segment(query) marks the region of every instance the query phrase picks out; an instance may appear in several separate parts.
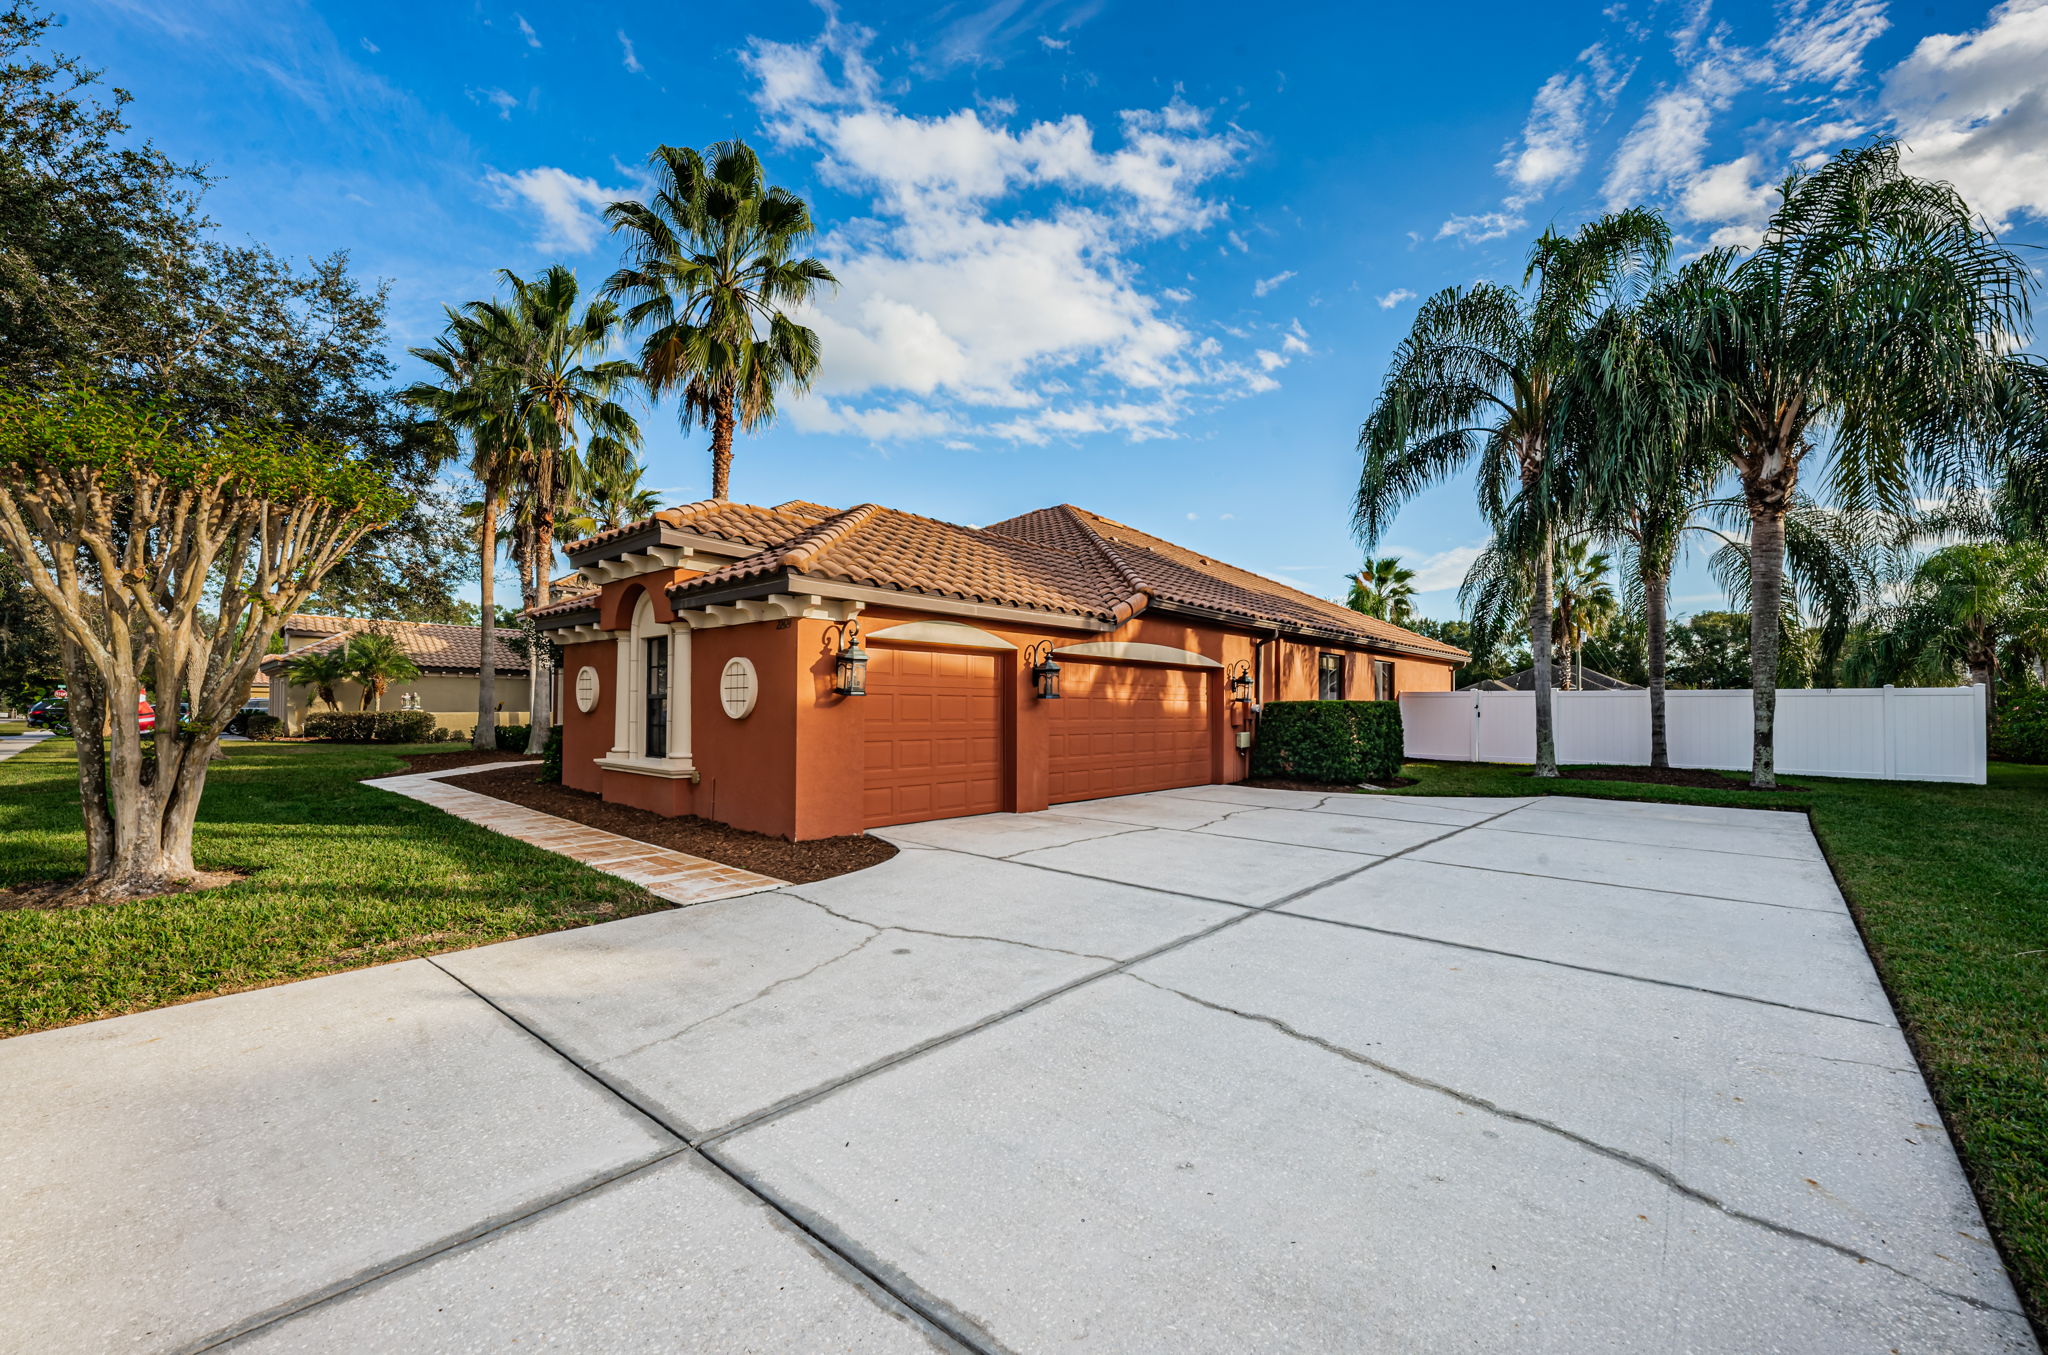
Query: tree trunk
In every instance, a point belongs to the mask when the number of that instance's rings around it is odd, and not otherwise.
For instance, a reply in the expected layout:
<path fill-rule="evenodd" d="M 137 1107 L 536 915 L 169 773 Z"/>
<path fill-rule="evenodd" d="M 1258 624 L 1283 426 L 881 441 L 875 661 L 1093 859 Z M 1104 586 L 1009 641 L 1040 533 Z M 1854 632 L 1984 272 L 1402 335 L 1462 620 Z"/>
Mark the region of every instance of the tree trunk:
<path fill-rule="evenodd" d="M 711 496 L 714 500 L 725 501 L 729 498 L 729 484 L 735 423 L 733 394 L 729 390 L 720 393 L 715 404 L 712 427 L 712 485 Z"/>
<path fill-rule="evenodd" d="M 1984 708 L 1987 731 L 1995 724 L 1996 694 L 1996 640 L 1994 636 L 1986 647 L 1973 649 L 1968 663 L 1973 682 L 1985 686 Z"/>
<path fill-rule="evenodd" d="M 1650 765 L 1654 768 L 1669 767 L 1666 706 L 1667 628 L 1667 577 L 1662 573 L 1645 570 L 1643 576 L 1645 607 L 1650 723 Z"/>
<path fill-rule="evenodd" d="M 539 757 L 545 750 L 552 721 L 552 670 L 547 643 L 541 639 L 537 624 L 529 618 L 526 622 L 529 654 L 530 692 L 530 724 L 527 754 Z M 535 608 L 547 606 L 551 596 L 551 576 L 554 563 L 554 534 L 556 511 L 555 463 L 551 456 L 544 465 L 541 478 L 541 493 L 536 512 L 535 581 Z"/>
<path fill-rule="evenodd" d="M 486 485 L 483 520 L 480 530 L 481 567 L 480 592 L 480 660 L 478 684 L 477 722 L 472 739 L 473 749 L 493 752 L 496 746 L 495 595 L 495 555 L 497 544 L 498 497 L 494 486 Z"/>
<path fill-rule="evenodd" d="M 1753 696 L 1753 761 L 1751 789 L 1775 789 L 1774 727 L 1781 640 L 1785 522 L 1786 511 L 1781 501 L 1752 502 L 1750 548 L 1751 586 L 1751 676 Z"/>
<path fill-rule="evenodd" d="M 87 840 L 87 876 L 96 878 L 108 871 L 114 858 L 114 831 L 106 760 L 99 735 L 106 722 L 106 705 L 97 672 L 72 641 L 67 638 L 60 641 L 60 654 L 65 674 L 67 701 L 66 717 L 70 724 L 76 746 L 82 810 Z"/>
<path fill-rule="evenodd" d="M 1551 532 L 1546 527 L 1536 567 L 1530 615 L 1530 625 L 1535 711 L 1536 759 L 1534 777 L 1555 778 L 1558 774 L 1552 715 L 1552 650 L 1553 644 L 1551 606 L 1554 544 Z"/>

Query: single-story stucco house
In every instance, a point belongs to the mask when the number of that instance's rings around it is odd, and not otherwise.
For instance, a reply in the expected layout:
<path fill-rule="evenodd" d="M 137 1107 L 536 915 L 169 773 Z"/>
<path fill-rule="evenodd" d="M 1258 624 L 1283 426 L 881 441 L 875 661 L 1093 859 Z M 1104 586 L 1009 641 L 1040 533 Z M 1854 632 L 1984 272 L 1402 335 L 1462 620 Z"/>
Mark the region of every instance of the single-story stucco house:
<path fill-rule="evenodd" d="M 1041 808 L 1061 802 L 1244 778 L 1256 703 L 1272 700 L 1391 699 L 1403 691 L 1446 691 L 1465 652 L 1072 506 L 1051 507 L 976 529 L 865 503 L 842 511 L 799 500 L 768 507 L 705 500 L 569 545 L 568 556 L 589 586 L 534 613 L 543 631 L 563 647 L 564 782 L 612 801 L 801 840 L 920 820 Z"/>
<path fill-rule="evenodd" d="M 280 628 L 285 651 L 266 659 L 259 670 L 268 683 L 269 713 L 286 721 L 288 734 L 302 733 L 306 715 L 326 710 L 313 687 L 293 686 L 285 674 L 290 661 L 302 654 L 340 647 L 348 636 L 375 630 L 391 637 L 421 671 L 416 681 L 390 684 L 381 703 L 384 710 L 419 709 L 435 714 L 439 726 L 465 737 L 476 728 L 481 634 L 479 626 L 409 622 L 292 613 Z M 500 628 L 496 634 L 494 690 L 498 724 L 525 724 L 529 719 L 529 670 L 526 658 L 508 642 L 519 639 L 518 631 Z M 353 681 L 336 684 L 335 694 L 345 712 L 361 709 L 361 690 Z"/>

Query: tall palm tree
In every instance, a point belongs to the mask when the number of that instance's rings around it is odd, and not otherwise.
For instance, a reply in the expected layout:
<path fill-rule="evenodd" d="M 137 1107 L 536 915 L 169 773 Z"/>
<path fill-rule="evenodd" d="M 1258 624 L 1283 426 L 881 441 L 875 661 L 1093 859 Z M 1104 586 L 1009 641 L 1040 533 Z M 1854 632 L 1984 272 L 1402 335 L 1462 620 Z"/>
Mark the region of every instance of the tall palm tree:
<path fill-rule="evenodd" d="M 550 602 L 558 517 L 592 473 L 631 462 L 641 437 L 637 422 L 619 398 L 639 376 L 636 364 L 603 356 L 621 329 L 616 306 L 604 298 L 580 305 L 580 288 L 573 271 L 556 264 L 531 281 L 505 269 L 500 276 L 511 292 L 508 300 L 473 303 L 467 313 L 478 323 L 491 363 L 503 365 L 501 380 L 521 452 L 512 494 L 527 501 L 519 538 L 523 608 L 529 612 Z M 552 718 L 551 675 L 546 649 L 530 621 L 527 625 L 532 723 L 528 752 L 543 752 Z"/>
<path fill-rule="evenodd" d="M 712 498 L 728 499 L 734 427 L 752 430 L 773 418 L 778 389 L 806 390 L 819 364 L 819 337 L 785 312 L 809 304 L 820 288 L 838 283 L 822 261 L 797 253 L 815 232 L 806 203 L 780 187 L 767 186 L 759 158 L 743 141 L 716 143 L 703 155 L 687 147 L 659 146 L 650 157 L 656 184 L 650 202 L 616 201 L 605 210 L 612 231 L 626 237 L 626 262 L 607 282 L 604 293 L 628 300 L 627 325 L 642 337 L 640 369 L 651 396 L 678 391 L 682 427 L 705 426 L 711 431 Z"/>
<path fill-rule="evenodd" d="M 1444 290 L 1422 303 L 1410 333 L 1398 349 L 1358 440 L 1364 461 L 1354 514 L 1356 532 L 1371 549 L 1408 497 L 1477 463 L 1483 505 L 1498 534 L 1523 542 L 1530 555 L 1533 599 L 1527 612 L 1536 682 L 1536 776 L 1557 776 L 1550 693 L 1551 559 L 1555 517 L 1545 474 L 1552 448 L 1565 431 L 1568 391 L 1586 330 L 1610 299 L 1633 291 L 1669 257 L 1670 232 L 1660 217 L 1639 208 L 1599 217 L 1568 238 L 1548 231 L 1533 247 L 1521 292 L 1491 282 Z"/>
<path fill-rule="evenodd" d="M 1787 517 L 1807 459 L 1821 446 L 1829 451 L 1835 500 L 1844 507 L 1908 508 L 1916 485 L 1964 482 L 1998 441 L 2011 372 L 1998 336 L 2026 333 L 2031 282 L 2026 264 L 1983 226 L 1951 186 L 1905 175 L 1896 144 L 1880 140 L 1787 179 L 1762 243 L 1748 256 L 1716 250 L 1688 264 L 1648 304 L 1652 324 L 1667 336 L 1677 377 L 1710 418 L 1725 419 L 1733 432 L 1729 452 L 1750 520 L 1754 787 L 1774 787 L 1774 727 Z"/>
<path fill-rule="evenodd" d="M 493 346 L 490 333 L 475 313 L 481 302 L 462 311 L 447 309 L 445 329 L 432 345 L 409 350 L 437 373 L 437 382 L 416 383 L 403 393 L 407 401 L 427 413 L 453 443 L 469 445 L 471 472 L 483 489 L 483 499 L 476 516 L 480 565 L 478 717 L 471 737 L 475 750 L 496 751 L 496 615 L 495 590 L 501 507 L 525 457 L 525 442 L 513 396 L 512 365 Z"/>
<path fill-rule="evenodd" d="M 1414 570 L 1402 567 L 1398 557 L 1367 558 L 1362 569 L 1350 578 L 1346 605 L 1352 610 L 1403 626 L 1413 619 Z"/>
<path fill-rule="evenodd" d="M 641 486 L 646 467 L 637 463 L 609 466 L 593 472 L 582 498 L 582 507 L 590 523 L 584 535 L 616 529 L 651 516 L 661 508 L 661 491 Z"/>
<path fill-rule="evenodd" d="M 1888 680 L 1916 666 L 1964 669 L 1973 682 L 1985 685 L 1987 721 L 1995 713 L 2000 648 L 2012 641 L 2037 652 L 2048 634 L 2048 552 L 2034 542 L 1965 544 L 1940 548 L 1925 557 L 1914 571 L 1902 600 L 1877 612 L 1871 658 L 1879 680 Z"/>

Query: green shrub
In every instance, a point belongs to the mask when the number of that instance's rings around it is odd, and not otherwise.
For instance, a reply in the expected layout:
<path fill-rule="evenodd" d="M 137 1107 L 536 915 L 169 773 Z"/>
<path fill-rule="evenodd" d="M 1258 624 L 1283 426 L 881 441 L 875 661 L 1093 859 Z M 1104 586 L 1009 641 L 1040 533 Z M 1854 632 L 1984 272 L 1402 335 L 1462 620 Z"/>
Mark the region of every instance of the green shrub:
<path fill-rule="evenodd" d="M 496 750 L 504 752 L 525 752 L 531 735 L 531 724 L 514 724 L 512 725 L 500 725 L 496 727 Z"/>
<path fill-rule="evenodd" d="M 244 719 L 242 732 L 252 740 L 267 741 L 284 737 L 286 733 L 285 720 L 261 711 L 250 711 Z"/>
<path fill-rule="evenodd" d="M 2048 689 L 2034 688 L 2021 691 L 2009 691 L 1998 698 L 1996 717 L 1990 736 L 1989 754 L 1994 760 L 2037 764 L 2048 763 Z"/>
<path fill-rule="evenodd" d="M 559 784 L 562 779 L 564 728 L 560 725 L 554 725 L 550 729 L 548 738 L 543 751 L 541 763 L 536 780 L 544 784 Z"/>
<path fill-rule="evenodd" d="M 433 715 L 424 711 L 399 711 L 395 712 L 332 712 L 309 715 L 305 722 L 305 734 L 311 738 L 347 743 L 421 743 L 434 741 L 437 725 Z"/>
<path fill-rule="evenodd" d="M 1253 777 L 1302 780 L 1330 784 L 1354 784 L 1364 781 L 1383 781 L 1398 775 L 1403 759 L 1403 735 L 1399 705 L 1390 701 L 1301 701 L 1266 703 L 1260 717 L 1251 766 Z"/>

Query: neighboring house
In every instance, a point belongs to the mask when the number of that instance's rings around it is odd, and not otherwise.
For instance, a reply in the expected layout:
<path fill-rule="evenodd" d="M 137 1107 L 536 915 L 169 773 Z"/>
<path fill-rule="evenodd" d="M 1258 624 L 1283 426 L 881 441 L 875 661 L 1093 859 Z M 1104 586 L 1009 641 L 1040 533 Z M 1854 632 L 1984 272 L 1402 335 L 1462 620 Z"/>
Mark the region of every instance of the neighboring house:
<path fill-rule="evenodd" d="M 480 628 L 475 626 L 294 614 L 287 617 L 281 629 L 286 651 L 266 659 L 260 669 L 269 684 L 270 713 L 286 720 L 289 734 L 302 733 L 305 715 L 327 710 L 313 687 L 291 685 L 284 673 L 291 659 L 303 654 L 341 646 L 348 635 L 374 630 L 391 636 L 420 670 L 420 678 L 408 683 L 391 683 L 384 696 L 381 708 L 389 712 L 408 708 L 408 698 L 436 716 L 440 726 L 466 737 L 477 724 Z M 520 638 L 517 630 L 497 629 L 495 694 L 498 724 L 525 724 L 529 706 L 528 663 L 508 642 Z M 335 694 L 344 712 L 362 709 L 362 692 L 357 683 L 347 682 L 336 685 Z"/>
<path fill-rule="evenodd" d="M 535 611 L 541 629 L 563 647 L 564 782 L 617 802 L 802 840 L 858 832 L 871 826 L 1008 810 L 1163 788 L 1239 780 L 1246 775 L 1253 703 L 1268 700 L 1393 698 L 1400 691 L 1445 691 L 1464 652 L 1068 505 L 1044 509 L 976 530 L 869 504 L 842 511 L 795 500 L 772 508 L 709 501 L 686 505 L 569 546 L 569 558 L 593 587 Z M 864 695 L 841 694 L 842 670 L 864 653 Z M 1058 699 L 1042 697 L 1037 671 L 1048 656 L 1058 664 Z"/>
<path fill-rule="evenodd" d="M 1502 678 L 1488 679 L 1468 684 L 1459 690 L 1488 691 L 1535 691 L 1534 671 L 1531 667 Z M 1583 668 L 1575 676 L 1582 681 L 1579 690 L 1590 691 L 1619 690 L 1642 690 L 1640 686 L 1605 674 L 1590 668 Z M 1561 683 L 1565 678 L 1561 661 L 1553 670 L 1553 683 Z"/>

